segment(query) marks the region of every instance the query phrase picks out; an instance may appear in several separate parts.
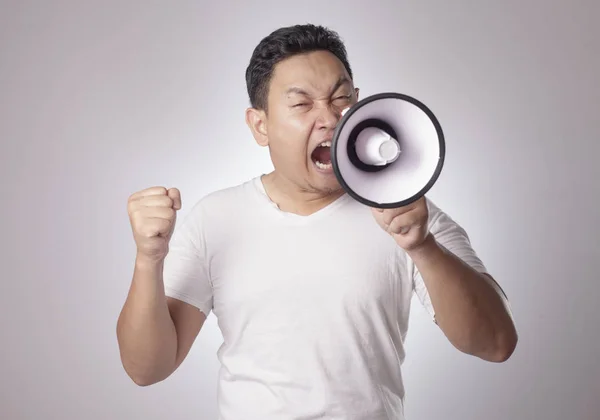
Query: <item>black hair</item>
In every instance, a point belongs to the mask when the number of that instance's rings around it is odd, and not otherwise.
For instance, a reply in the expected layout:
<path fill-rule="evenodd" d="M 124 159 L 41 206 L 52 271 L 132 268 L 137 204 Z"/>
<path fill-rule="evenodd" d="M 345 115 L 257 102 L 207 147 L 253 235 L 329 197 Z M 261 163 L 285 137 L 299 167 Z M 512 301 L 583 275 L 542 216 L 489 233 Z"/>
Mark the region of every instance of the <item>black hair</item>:
<path fill-rule="evenodd" d="M 266 110 L 270 81 L 276 64 L 285 59 L 296 55 L 321 50 L 328 51 L 335 55 L 343 64 L 352 80 L 352 71 L 348 61 L 346 47 L 337 32 L 322 26 L 310 24 L 305 24 L 279 28 L 261 40 L 254 50 L 246 71 L 246 84 L 251 106 L 258 109 Z"/>

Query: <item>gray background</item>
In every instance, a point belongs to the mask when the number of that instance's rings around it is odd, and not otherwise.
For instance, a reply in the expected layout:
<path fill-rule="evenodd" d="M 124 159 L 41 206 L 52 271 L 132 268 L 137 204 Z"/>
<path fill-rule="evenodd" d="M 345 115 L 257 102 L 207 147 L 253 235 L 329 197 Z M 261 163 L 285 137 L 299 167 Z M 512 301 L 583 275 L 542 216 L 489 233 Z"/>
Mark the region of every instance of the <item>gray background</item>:
<path fill-rule="evenodd" d="M 131 192 L 153 185 L 177 186 L 183 192 L 183 217 L 198 198 L 216 189 L 229 186 L 271 169 L 267 151 L 256 146 L 244 122 L 245 94 L 244 71 L 255 43 L 276 27 L 310 21 L 336 28 L 345 39 L 362 96 L 389 90 L 412 94 L 430 106 L 440 120 L 449 142 L 446 166 L 430 197 L 468 229 L 476 249 L 510 296 L 521 339 L 513 359 L 502 365 L 484 363 L 456 352 L 415 303 L 406 350 L 407 419 L 448 420 L 588 420 L 600 418 L 600 316 L 598 312 L 600 254 L 598 221 L 600 129 L 600 34 L 598 1 L 360 1 L 246 2 L 72 1 L 3 1 L 0 11 L 0 89 L 2 285 L 0 296 L 0 418 L 10 420 L 72 419 L 216 419 L 216 352 L 221 336 L 211 315 L 183 367 L 164 383 L 138 389 L 126 376 L 119 361 L 114 325 L 129 286 L 135 249 L 126 212 L 126 200 Z"/>

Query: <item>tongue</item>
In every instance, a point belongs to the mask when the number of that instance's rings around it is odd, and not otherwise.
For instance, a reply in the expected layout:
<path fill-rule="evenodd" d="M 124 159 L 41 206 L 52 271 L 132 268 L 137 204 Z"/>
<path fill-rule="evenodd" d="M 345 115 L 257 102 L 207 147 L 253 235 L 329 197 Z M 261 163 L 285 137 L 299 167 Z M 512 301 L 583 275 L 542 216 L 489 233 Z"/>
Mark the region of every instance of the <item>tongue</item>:
<path fill-rule="evenodd" d="M 320 163 L 326 164 L 330 163 L 331 159 L 330 147 L 317 147 L 313 153 L 313 158 L 317 161 L 322 162 Z"/>

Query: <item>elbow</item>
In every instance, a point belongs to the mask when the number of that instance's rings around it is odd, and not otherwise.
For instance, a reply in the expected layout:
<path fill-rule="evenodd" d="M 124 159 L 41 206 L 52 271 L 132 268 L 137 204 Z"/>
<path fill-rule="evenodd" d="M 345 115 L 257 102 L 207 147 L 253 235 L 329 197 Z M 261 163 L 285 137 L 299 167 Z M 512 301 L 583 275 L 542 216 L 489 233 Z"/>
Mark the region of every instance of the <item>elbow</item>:
<path fill-rule="evenodd" d="M 140 366 L 135 364 L 130 360 L 128 360 L 122 357 L 121 360 L 124 371 L 131 381 L 136 385 L 140 387 L 147 387 L 159 383 L 168 377 L 170 373 L 164 372 L 160 372 L 156 369 L 150 369 L 146 366 Z"/>
<path fill-rule="evenodd" d="M 155 384 L 159 382 L 158 380 L 154 380 L 150 378 L 141 376 L 137 376 L 129 375 L 129 376 L 133 382 L 134 383 L 138 386 L 141 387 L 147 387 Z"/>
<path fill-rule="evenodd" d="M 147 387 L 161 382 L 164 378 L 146 374 L 138 373 L 133 372 L 126 369 L 125 370 L 128 376 L 134 384 L 140 387 Z"/>
<path fill-rule="evenodd" d="M 485 361 L 495 363 L 503 363 L 509 360 L 512 356 L 516 349 L 518 341 L 518 336 L 515 327 L 496 332 L 492 337 L 488 335 L 485 339 L 481 334 L 471 334 L 468 339 L 458 340 L 454 343 L 455 347 L 463 353 L 477 357 Z"/>
<path fill-rule="evenodd" d="M 126 374 L 133 383 L 140 387 L 147 387 L 165 380 L 172 372 L 169 365 L 163 362 L 163 358 L 158 350 L 150 354 L 140 354 L 140 351 L 132 347 L 127 341 L 133 339 L 125 335 L 122 330 L 119 323 L 117 330 L 117 334 L 120 357 L 121 365 Z"/>
<path fill-rule="evenodd" d="M 516 331 L 513 330 L 500 334 L 497 340 L 493 349 L 484 359 L 491 362 L 496 363 L 503 363 L 509 360 L 514 353 L 516 349 L 518 341 L 518 336 Z"/>

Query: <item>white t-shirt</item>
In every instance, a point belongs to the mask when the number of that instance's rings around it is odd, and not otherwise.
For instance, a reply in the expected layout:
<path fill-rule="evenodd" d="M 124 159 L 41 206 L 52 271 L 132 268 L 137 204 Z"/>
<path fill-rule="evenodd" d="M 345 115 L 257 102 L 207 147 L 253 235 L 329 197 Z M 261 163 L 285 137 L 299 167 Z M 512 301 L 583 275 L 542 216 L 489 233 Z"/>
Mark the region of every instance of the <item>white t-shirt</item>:
<path fill-rule="evenodd" d="M 174 233 L 165 263 L 164 280 L 166 294 L 195 306 L 207 315 L 213 311 L 225 341 L 217 352 L 221 365 L 218 386 L 219 420 L 294 420 L 298 419 L 403 420 L 404 390 L 401 368 L 405 355 L 403 345 L 408 325 L 411 300 L 414 292 L 433 318 L 434 312 L 425 285 L 406 253 L 377 224 L 370 209 L 346 195 L 309 217 L 282 212 L 267 196 L 259 176 L 248 182 L 212 193 L 198 201 Z M 470 244 L 466 232 L 428 200 L 431 231 L 439 242 L 478 270 L 486 271 Z"/>

